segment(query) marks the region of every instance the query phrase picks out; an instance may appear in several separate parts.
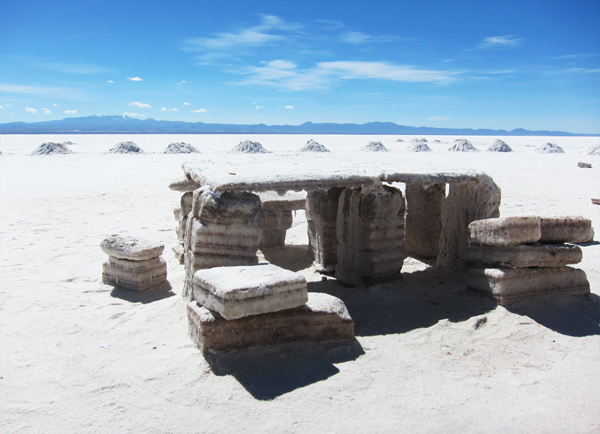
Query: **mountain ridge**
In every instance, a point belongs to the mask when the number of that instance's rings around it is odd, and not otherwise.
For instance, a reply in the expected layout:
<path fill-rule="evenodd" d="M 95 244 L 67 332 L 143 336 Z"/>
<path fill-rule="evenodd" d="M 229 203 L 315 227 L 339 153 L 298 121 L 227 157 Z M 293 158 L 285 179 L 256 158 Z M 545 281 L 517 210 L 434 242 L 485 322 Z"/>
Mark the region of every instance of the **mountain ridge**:
<path fill-rule="evenodd" d="M 29 123 L 25 122 L 0 123 L 0 133 L 5 134 L 164 134 L 314 134 L 359 135 L 363 134 L 384 135 L 442 135 L 517 136 L 594 136 L 598 134 L 585 134 L 556 131 L 532 131 L 520 128 L 509 131 L 505 130 L 457 128 L 417 127 L 400 125 L 390 122 L 369 122 L 364 124 L 346 123 L 314 123 L 309 121 L 299 125 L 230 124 L 157 120 L 152 118 L 138 119 L 122 115 L 94 115 L 83 117 L 71 117 L 60 120 L 45 121 Z"/>

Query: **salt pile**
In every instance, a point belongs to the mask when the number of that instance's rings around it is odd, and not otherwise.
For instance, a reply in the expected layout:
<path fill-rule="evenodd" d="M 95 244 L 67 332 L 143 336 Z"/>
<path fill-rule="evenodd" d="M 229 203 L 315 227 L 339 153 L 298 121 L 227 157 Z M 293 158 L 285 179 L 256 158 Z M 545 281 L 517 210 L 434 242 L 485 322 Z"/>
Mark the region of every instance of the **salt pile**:
<path fill-rule="evenodd" d="M 368 144 L 360 148 L 359 151 L 376 152 L 388 152 L 388 149 L 380 142 L 369 142 Z"/>
<path fill-rule="evenodd" d="M 454 145 L 447 151 L 454 152 L 478 152 L 478 151 L 471 143 L 471 142 L 465 139 L 457 139 Z"/>
<path fill-rule="evenodd" d="M 503 141 L 504 140 L 497 139 L 494 143 L 487 148 L 488 153 L 489 152 L 513 152 L 512 148 Z"/>
<path fill-rule="evenodd" d="M 587 148 L 584 152 L 587 155 L 600 155 L 600 144 L 596 144 L 598 145 L 593 145 Z"/>
<path fill-rule="evenodd" d="M 35 150 L 33 151 L 31 155 L 40 155 L 61 154 L 68 154 L 73 152 L 66 147 L 64 143 L 45 142 L 41 145 Z"/>
<path fill-rule="evenodd" d="M 298 151 L 301 152 L 330 152 L 326 147 L 311 139 Z"/>
<path fill-rule="evenodd" d="M 116 145 L 107 152 L 117 154 L 144 154 L 144 151 L 137 145 L 134 142 L 129 141 L 125 142 L 121 142 Z"/>
<path fill-rule="evenodd" d="M 534 152 L 541 153 L 564 153 L 564 150 L 559 146 L 555 144 L 551 143 L 547 143 L 545 144 L 540 146 L 534 150 Z"/>
<path fill-rule="evenodd" d="M 413 139 L 411 142 L 411 146 L 407 147 L 406 151 L 413 152 L 432 152 L 431 148 L 426 144 L 427 140 L 425 139 Z"/>
<path fill-rule="evenodd" d="M 396 140 L 398 141 L 396 142 L 404 142 L 404 140 L 400 138 Z"/>
<path fill-rule="evenodd" d="M 248 140 L 241 142 L 229 152 L 244 153 L 252 154 L 261 153 L 270 153 L 270 151 L 266 150 L 259 142 L 255 142 Z"/>
<path fill-rule="evenodd" d="M 187 143 L 183 142 L 173 142 L 175 143 L 170 143 L 164 153 L 167 154 L 182 154 L 197 153 L 201 153 L 196 148 Z"/>

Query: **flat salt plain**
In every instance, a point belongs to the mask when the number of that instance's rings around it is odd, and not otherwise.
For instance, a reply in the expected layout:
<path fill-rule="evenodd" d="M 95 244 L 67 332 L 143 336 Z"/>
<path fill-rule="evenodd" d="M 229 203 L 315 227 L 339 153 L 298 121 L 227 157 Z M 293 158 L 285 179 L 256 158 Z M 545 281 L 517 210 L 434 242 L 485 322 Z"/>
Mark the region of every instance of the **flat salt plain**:
<path fill-rule="evenodd" d="M 180 195 L 166 188 L 169 182 L 182 175 L 181 164 L 188 160 L 232 161 L 247 157 L 226 153 L 243 139 L 258 140 L 266 149 L 290 157 L 287 161 L 301 172 L 311 160 L 329 158 L 318 154 L 302 155 L 296 153 L 311 137 L 345 160 L 357 158 L 357 171 L 381 157 L 400 167 L 486 171 L 502 189 L 501 215 L 581 215 L 591 219 L 600 239 L 600 208 L 589 200 L 600 197 L 600 156 L 587 156 L 581 151 L 600 142 L 599 137 L 502 137 L 516 152 L 507 154 L 484 152 L 497 137 L 467 137 L 482 153 L 448 153 L 457 136 L 425 136 L 434 153 L 406 153 L 412 136 L 195 135 L 0 135 L 0 340 L 0 431 L 18 433 L 112 432 L 183 433 L 237 433 L 242 432 L 325 433 L 343 432 L 380 433 L 592 433 L 600 431 L 600 243 L 582 245 L 584 260 L 578 266 L 587 273 L 593 294 L 588 297 L 567 297 L 498 308 L 491 300 L 467 290 L 462 277 L 407 257 L 401 282 L 365 288 L 347 288 L 330 279 L 323 281 L 306 260 L 306 222 L 302 212 L 297 212 L 285 249 L 266 249 L 263 258 L 305 275 L 311 292 L 327 292 L 343 299 L 356 324 L 357 345 L 351 347 L 299 344 L 224 354 L 207 362 L 188 339 L 184 300 L 180 298 L 184 272 L 169 250 L 176 240 L 173 212 Z M 130 234 L 164 242 L 171 290 L 138 294 L 114 289 L 101 283 L 101 265 L 106 257 L 98 245 L 110 234 Z M 72 155 L 28 156 L 37 146 L 46 141 L 72 141 Z M 114 155 L 105 153 L 118 142 L 129 140 L 136 142 L 147 155 Z M 163 155 L 168 143 L 184 141 L 201 150 L 202 155 Z M 383 157 L 355 152 L 369 141 L 380 141 L 391 151 Z M 549 141 L 564 148 L 566 154 L 536 154 L 532 150 Z M 593 163 L 593 169 L 577 168 L 578 161 Z M 274 167 L 257 166 L 257 170 L 278 170 Z"/>

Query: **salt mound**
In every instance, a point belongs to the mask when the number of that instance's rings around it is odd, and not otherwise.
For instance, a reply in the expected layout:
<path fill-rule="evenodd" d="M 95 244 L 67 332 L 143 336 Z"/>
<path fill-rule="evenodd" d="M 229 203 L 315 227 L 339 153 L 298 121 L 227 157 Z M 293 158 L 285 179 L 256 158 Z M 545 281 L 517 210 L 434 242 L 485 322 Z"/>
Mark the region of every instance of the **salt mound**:
<path fill-rule="evenodd" d="M 398 141 L 396 142 L 404 142 L 404 140 L 400 138 L 396 140 Z"/>
<path fill-rule="evenodd" d="M 241 142 L 237 146 L 233 148 L 230 152 L 255 154 L 258 153 L 270 153 L 270 151 L 266 150 L 259 142 L 255 142 L 248 140 Z"/>
<path fill-rule="evenodd" d="M 432 152 L 432 149 L 424 142 L 418 140 L 420 139 L 414 139 L 409 147 L 406 148 L 406 151 L 411 152 Z"/>
<path fill-rule="evenodd" d="M 130 141 L 125 142 L 121 142 L 116 145 L 111 149 L 110 148 L 109 153 L 118 154 L 144 154 L 144 151 L 141 150 L 138 145 Z"/>
<path fill-rule="evenodd" d="M 31 155 L 40 155 L 61 154 L 68 154 L 73 152 L 69 149 L 62 143 L 46 142 L 41 145 L 33 151 Z"/>
<path fill-rule="evenodd" d="M 359 151 L 376 152 L 389 152 L 387 148 L 380 142 L 369 142 L 368 144 L 360 148 Z"/>
<path fill-rule="evenodd" d="M 330 152 L 327 148 L 315 141 L 311 139 L 298 151 L 301 152 Z"/>
<path fill-rule="evenodd" d="M 502 140 L 498 139 L 494 142 L 494 143 L 487 148 L 488 153 L 489 152 L 513 152 L 512 148 Z"/>
<path fill-rule="evenodd" d="M 588 148 L 583 152 L 588 155 L 600 155 L 600 144 L 596 144 L 598 145 L 593 145 Z"/>
<path fill-rule="evenodd" d="M 411 143 L 424 142 L 425 142 L 426 144 L 427 140 L 426 138 L 415 138 L 411 140 Z"/>
<path fill-rule="evenodd" d="M 471 142 L 465 139 L 457 139 L 454 145 L 447 151 L 454 152 L 478 152 L 478 151 L 471 143 Z"/>
<path fill-rule="evenodd" d="M 175 142 L 169 144 L 164 153 L 167 154 L 182 154 L 197 153 L 201 153 L 196 148 L 187 143 L 183 142 Z"/>
<path fill-rule="evenodd" d="M 541 153 L 564 153 L 564 150 L 559 146 L 555 144 L 551 143 L 547 143 L 545 144 L 540 146 L 534 150 L 534 152 Z"/>

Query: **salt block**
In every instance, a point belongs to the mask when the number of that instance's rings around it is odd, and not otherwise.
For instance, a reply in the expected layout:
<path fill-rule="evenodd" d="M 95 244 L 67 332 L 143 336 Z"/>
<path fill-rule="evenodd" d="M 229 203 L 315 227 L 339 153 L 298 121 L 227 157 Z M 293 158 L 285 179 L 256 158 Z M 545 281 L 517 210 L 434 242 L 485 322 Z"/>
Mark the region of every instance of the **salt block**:
<path fill-rule="evenodd" d="M 277 212 L 273 211 L 267 211 L 263 210 L 260 221 L 259 227 L 272 230 L 287 230 L 292 226 L 293 220 L 292 212 L 288 210 L 289 211 L 281 211 Z"/>
<path fill-rule="evenodd" d="M 179 263 L 183 265 L 184 263 L 184 249 L 182 245 L 181 244 L 177 244 L 173 246 L 172 245 L 172 250 L 175 256 Z"/>
<path fill-rule="evenodd" d="M 477 244 L 473 244 L 465 250 L 464 259 L 470 262 L 477 262 L 494 266 L 503 267 L 519 268 L 528 267 L 560 267 L 581 262 L 583 254 L 579 246 L 568 244 L 549 245 L 536 243 L 532 244 L 512 246 L 489 246 Z"/>
<path fill-rule="evenodd" d="M 199 303 L 209 309 L 217 312 L 226 319 L 231 320 L 249 316 L 289 309 L 305 304 L 308 300 L 306 279 L 298 274 L 271 264 L 261 264 L 252 266 L 228 267 L 220 267 L 197 271 L 193 276 L 194 297 Z"/>
<path fill-rule="evenodd" d="M 472 241 L 481 244 L 496 246 L 511 246 L 528 243 L 536 243 L 541 237 L 540 217 L 504 217 L 472 221 L 469 225 L 470 236 Z"/>
<path fill-rule="evenodd" d="M 349 342 L 354 341 L 354 324 L 343 302 L 339 299 L 330 295 L 321 293 L 310 293 L 306 304 L 298 307 L 276 312 L 250 316 L 232 320 L 227 320 L 217 313 L 199 305 L 194 301 L 187 304 L 187 311 L 189 326 L 189 333 L 192 340 L 205 355 L 213 352 L 234 349 L 242 349 L 258 345 L 274 345 L 297 341 L 330 341 Z"/>
<path fill-rule="evenodd" d="M 180 205 L 182 212 L 182 217 L 188 217 L 189 213 L 192 212 L 193 202 L 193 192 L 185 192 L 181 197 L 180 201 Z"/>
<path fill-rule="evenodd" d="M 285 230 L 270 230 L 261 228 L 260 231 L 259 241 L 259 245 L 261 248 L 272 247 L 284 247 L 285 245 L 286 233 L 288 232 Z"/>
<path fill-rule="evenodd" d="M 439 252 L 439 245 L 442 226 L 441 221 L 441 217 L 442 203 L 445 197 L 446 183 L 428 184 L 407 183 L 406 187 L 406 210 L 404 244 L 404 252 L 409 255 L 411 254 L 425 258 L 436 258 Z"/>
<path fill-rule="evenodd" d="M 144 239 L 127 236 L 111 236 L 101 242 L 101 247 L 104 252 L 110 256 L 117 258 L 138 261 L 146 260 L 160 256 L 164 250 L 164 245 L 160 243 Z"/>
<path fill-rule="evenodd" d="M 545 297 L 557 295 L 582 295 L 590 293 L 590 287 L 585 271 L 576 268 L 566 267 L 558 267 L 554 268 L 522 268 L 502 269 L 490 268 L 469 270 L 467 274 L 467 286 L 472 289 L 481 291 L 493 297 L 500 305 L 509 305 L 516 302 L 528 299 Z"/>
<path fill-rule="evenodd" d="M 351 216 L 355 219 L 370 220 L 404 220 L 405 203 L 401 191 L 393 187 L 386 185 L 377 184 L 356 189 L 345 189 L 340 198 L 338 209 L 338 219 L 342 216 Z"/>
<path fill-rule="evenodd" d="M 182 217 L 182 209 L 179 207 L 177 207 L 173 209 L 173 214 L 176 221 L 180 221 L 180 220 Z"/>
<path fill-rule="evenodd" d="M 207 191 L 193 197 L 197 198 L 196 202 L 193 206 L 194 214 L 198 219 L 204 223 L 219 224 L 231 226 L 232 225 L 258 227 L 262 210 L 260 198 L 254 194 L 246 192 L 224 192 L 219 194 L 211 191 Z"/>
<path fill-rule="evenodd" d="M 167 278 L 167 265 L 163 258 L 157 257 L 146 260 L 131 260 L 109 257 L 109 261 L 103 263 L 103 268 L 102 279 L 104 283 L 135 291 L 143 291 L 166 282 Z"/>
<path fill-rule="evenodd" d="M 578 167 L 581 168 L 592 168 L 592 164 L 583 162 L 578 162 Z"/>
<path fill-rule="evenodd" d="M 308 226 L 309 247 L 313 258 L 313 264 L 317 271 L 328 273 L 333 272 L 337 263 L 337 222 L 338 204 L 340 195 L 344 189 L 342 188 L 332 188 L 328 190 L 321 189 L 307 192 L 305 213 Z"/>
<path fill-rule="evenodd" d="M 560 243 L 564 242 L 571 243 L 584 243 L 593 241 L 594 233 L 590 220 L 580 216 L 569 216 L 565 217 L 541 217 L 541 234 L 540 243 Z"/>
<path fill-rule="evenodd" d="M 255 252 L 258 247 L 259 239 L 259 226 L 232 226 L 217 224 L 204 224 L 199 219 L 193 218 L 190 229 L 189 240 L 189 248 L 196 253 L 200 253 L 200 249 L 204 246 L 219 246 L 235 248 L 244 248 Z"/>

